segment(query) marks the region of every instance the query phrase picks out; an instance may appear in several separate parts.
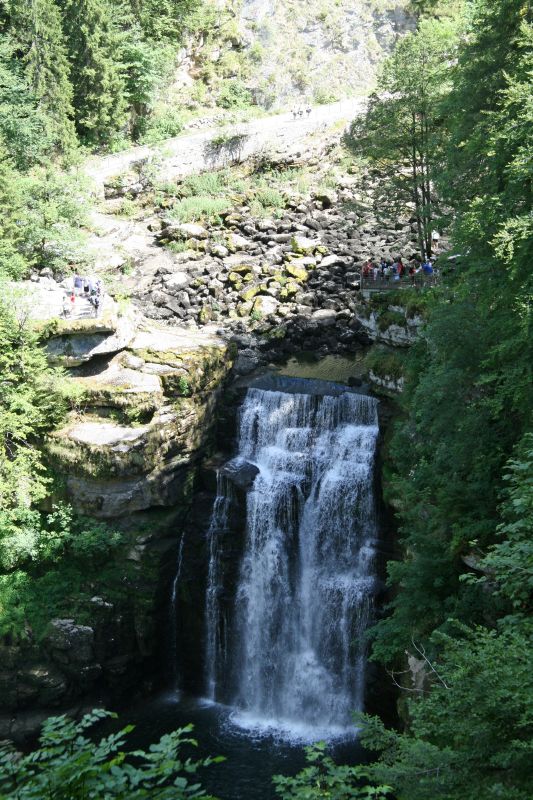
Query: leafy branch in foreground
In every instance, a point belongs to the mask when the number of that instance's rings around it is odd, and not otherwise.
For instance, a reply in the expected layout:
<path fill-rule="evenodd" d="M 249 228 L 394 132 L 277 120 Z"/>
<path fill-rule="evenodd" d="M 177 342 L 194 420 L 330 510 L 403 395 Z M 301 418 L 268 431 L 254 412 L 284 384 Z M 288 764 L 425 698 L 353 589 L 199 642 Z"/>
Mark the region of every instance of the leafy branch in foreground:
<path fill-rule="evenodd" d="M 6 744 L 0 748 L 0 800 L 84 800 L 105 798 L 109 800 L 192 800 L 198 799 L 211 800 L 198 782 L 189 783 L 189 777 L 195 776 L 198 769 L 222 761 L 221 757 L 198 760 L 180 758 L 180 750 L 185 745 L 196 746 L 196 741 L 188 736 L 192 730 L 192 724 L 163 736 L 158 743 L 150 745 L 148 751 L 136 750 L 128 753 L 122 750 L 126 737 L 135 727 L 130 725 L 97 741 L 84 735 L 87 729 L 104 720 L 116 717 L 113 713 L 100 709 L 95 709 L 76 722 L 64 716 L 51 717 L 44 724 L 39 741 L 40 747 L 27 755 L 22 755 Z"/>
<path fill-rule="evenodd" d="M 368 772 L 364 766 L 355 766 L 337 765 L 330 756 L 326 755 L 326 743 L 322 742 L 306 748 L 306 756 L 308 765 L 294 777 L 276 775 L 273 780 L 278 794 L 283 800 L 320 800 L 328 798 L 332 800 L 364 800 L 370 798 L 376 800 L 384 800 L 391 797 L 391 789 L 387 786 L 368 786 L 362 785 L 368 780 Z"/>

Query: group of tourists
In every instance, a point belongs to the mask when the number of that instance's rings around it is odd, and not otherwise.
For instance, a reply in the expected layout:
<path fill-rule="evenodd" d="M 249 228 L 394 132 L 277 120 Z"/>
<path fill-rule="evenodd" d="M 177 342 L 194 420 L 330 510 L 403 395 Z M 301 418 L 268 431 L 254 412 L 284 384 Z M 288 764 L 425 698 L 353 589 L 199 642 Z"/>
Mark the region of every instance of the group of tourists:
<path fill-rule="evenodd" d="M 427 278 L 436 274 L 436 269 L 432 260 L 428 258 L 421 262 L 416 259 L 412 259 L 408 264 L 404 264 L 403 259 L 400 257 L 390 262 L 382 258 L 379 264 L 369 259 L 364 263 L 361 273 L 364 279 L 378 281 L 376 280 L 394 281 L 409 280 L 414 284 L 417 280 L 417 276 L 421 276 Z"/>
<path fill-rule="evenodd" d="M 93 307 L 95 316 L 97 316 L 101 305 L 103 294 L 103 287 L 101 279 L 94 277 L 86 276 L 82 276 L 75 274 L 69 282 L 70 284 L 69 288 L 63 299 L 63 317 L 70 317 L 74 315 L 80 304 L 77 299 L 81 297 L 88 301 Z"/>
<path fill-rule="evenodd" d="M 309 104 L 303 106 L 297 106 L 293 107 L 292 112 L 293 119 L 302 118 L 305 116 L 309 117 L 311 113 L 312 109 L 311 105 Z"/>

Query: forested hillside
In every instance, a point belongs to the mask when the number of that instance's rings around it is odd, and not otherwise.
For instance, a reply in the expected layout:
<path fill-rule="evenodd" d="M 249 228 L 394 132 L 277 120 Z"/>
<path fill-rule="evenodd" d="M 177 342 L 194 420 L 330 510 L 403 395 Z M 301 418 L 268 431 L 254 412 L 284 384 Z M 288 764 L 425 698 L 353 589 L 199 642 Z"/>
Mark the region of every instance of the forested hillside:
<path fill-rule="evenodd" d="M 530 800 L 533 777 L 533 680 L 531 671 L 533 566 L 532 299 L 533 5 L 531 0 L 412 0 L 417 28 L 403 37 L 383 64 L 364 114 L 353 121 L 344 139 L 343 166 L 353 175 L 376 176 L 377 206 L 385 221 L 408 211 L 420 258 L 430 257 L 434 229 L 445 232 L 448 250 L 440 255 L 441 273 L 439 286 L 409 296 L 422 314 L 418 338 L 401 356 L 404 382 L 382 450 L 384 498 L 398 532 L 394 558 L 388 562 L 388 604 L 368 633 L 372 655 L 398 691 L 398 729 L 388 729 L 378 717 L 360 716 L 361 739 L 375 761 L 364 767 L 338 767 L 320 746 L 309 751 L 310 766 L 294 778 L 276 778 L 277 792 L 284 800 L 361 797 L 407 800 Z M 248 114 L 253 101 L 244 78 L 258 51 L 242 56 L 233 15 L 224 16 L 194 0 L 0 0 L 0 638 L 5 649 L 21 641 L 39 642 L 52 616 L 68 615 L 84 622 L 89 600 L 103 585 L 120 607 L 121 595 L 136 593 L 129 579 L 131 564 L 117 568 L 114 555 L 129 539 L 111 523 L 88 518 L 60 499 L 64 488 L 42 451 L 43 440 L 81 400 L 64 370 L 49 363 L 41 346 L 51 331 L 31 322 L 16 284 L 34 270 L 59 275 L 89 268 L 87 216 L 91 201 L 80 167 L 84 157 L 175 136 L 194 115 L 202 116 L 211 84 L 217 109 Z M 144 760 L 153 765 L 143 774 L 114 755 L 122 736 L 95 749 L 81 734 L 99 715 L 81 723 L 51 722 L 39 757 L 15 760 L 9 748 L 0 753 L 10 768 L 0 777 L 0 798 L 44 797 L 44 788 L 68 782 L 68 798 L 82 798 L 104 786 L 108 797 L 201 797 L 181 776 L 170 790 L 169 777 L 193 771 L 178 758 L 179 734 L 165 741 Z M 161 100 L 172 88 L 177 53 L 188 36 L 199 36 L 210 55 L 194 62 L 201 80 L 188 88 L 189 106 Z M 227 216 L 234 191 L 228 173 L 189 180 L 205 201 Z M 259 207 L 258 216 L 281 214 L 286 202 L 273 180 L 282 174 L 258 166 L 262 190 L 275 193 L 276 205 Z M 259 234 L 269 246 L 287 242 L 266 223 Z M 324 18 L 346 12 L 345 3 L 324 3 Z M 176 380 L 179 403 L 191 390 L 182 372 Z M 191 250 L 180 239 L 168 253 L 183 260 Z M 226 59 L 214 77 L 211 55 L 218 48 Z M 280 325 L 266 333 L 272 347 L 285 336 Z M 338 200 L 322 190 L 320 214 Z M 221 239 L 213 243 L 226 259 L 235 256 Z M 232 274 L 238 283 L 247 270 L 236 259 Z"/>
<path fill-rule="evenodd" d="M 531 591 L 533 587 L 533 525 L 531 403 L 533 250 L 531 197 L 533 22 L 531 3 L 518 0 L 480 0 L 464 4 L 463 16 L 446 17 L 447 3 L 438 3 L 437 16 L 422 19 L 416 34 L 403 40 L 384 67 L 378 93 L 371 101 L 368 114 L 353 127 L 352 147 L 390 170 L 409 161 L 413 150 L 418 174 L 407 173 L 395 192 L 410 191 L 420 209 L 421 226 L 449 224 L 457 263 L 430 304 L 426 331 L 409 355 L 406 390 L 402 398 L 403 417 L 397 422 L 389 445 L 390 463 L 386 493 L 399 518 L 403 559 L 390 564 L 389 575 L 395 594 L 387 616 L 374 629 L 373 657 L 389 666 L 391 677 L 405 689 L 408 732 L 400 736 L 383 730 L 377 722 L 365 736 L 370 745 L 385 748 L 375 772 L 404 798 L 528 797 L 531 790 L 531 683 L 527 665 L 531 644 Z M 423 667 L 424 683 L 410 682 L 405 652 Z M 424 196 L 424 180 L 436 188 Z"/>

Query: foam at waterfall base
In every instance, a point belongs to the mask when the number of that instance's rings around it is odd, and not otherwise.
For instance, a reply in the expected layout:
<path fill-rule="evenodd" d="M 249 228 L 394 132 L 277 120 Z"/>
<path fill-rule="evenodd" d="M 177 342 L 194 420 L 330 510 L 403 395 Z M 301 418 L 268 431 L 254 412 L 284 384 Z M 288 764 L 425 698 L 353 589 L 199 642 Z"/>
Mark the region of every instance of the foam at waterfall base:
<path fill-rule="evenodd" d="M 288 720 L 262 717 L 250 712 L 235 710 L 229 714 L 227 724 L 246 732 L 255 738 L 269 738 L 297 745 L 306 745 L 322 741 L 346 741 L 357 738 L 359 730 L 355 725 L 346 726 L 332 725 L 316 726 L 294 720 Z"/>

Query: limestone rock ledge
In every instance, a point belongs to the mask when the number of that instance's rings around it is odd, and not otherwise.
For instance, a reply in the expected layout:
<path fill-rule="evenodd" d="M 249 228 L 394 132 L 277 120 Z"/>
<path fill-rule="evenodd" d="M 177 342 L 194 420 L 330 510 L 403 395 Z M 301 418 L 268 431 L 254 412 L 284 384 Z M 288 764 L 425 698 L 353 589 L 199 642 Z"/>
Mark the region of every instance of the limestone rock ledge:
<path fill-rule="evenodd" d="M 190 469 L 203 454 L 212 429 L 217 391 L 231 367 L 232 361 L 227 343 L 208 330 L 193 332 L 152 326 L 135 334 L 127 346 L 115 355 L 94 360 L 73 370 L 71 379 L 81 390 L 83 399 L 78 409 L 72 412 L 65 426 L 48 437 L 45 448 L 57 472 L 64 475 L 68 497 L 78 510 L 99 518 L 116 518 L 153 507 L 173 505 L 181 500 Z"/>
<path fill-rule="evenodd" d="M 419 332 L 425 320 L 419 315 L 409 317 L 402 306 L 392 305 L 382 310 L 369 310 L 361 305 L 356 313 L 357 318 L 361 325 L 364 332 L 371 341 L 380 343 L 395 347 L 410 347 L 419 336 Z"/>
<path fill-rule="evenodd" d="M 158 327 L 139 318 L 117 313 L 111 304 L 111 313 L 103 318 L 83 320 L 45 320 L 50 361 L 67 366 L 68 379 L 77 387 L 76 404 L 62 428 L 53 432 L 43 445 L 67 498 L 78 512 L 104 519 L 122 535 L 122 543 L 112 558 L 119 586 L 95 582 L 81 618 L 50 619 L 40 639 L 31 629 L 23 641 L 0 645 L 0 738 L 10 737 L 20 741 L 35 735 L 45 716 L 67 710 L 77 712 L 85 705 L 100 705 L 139 690 L 161 669 L 161 628 L 166 622 L 168 611 L 168 585 L 174 572 L 180 535 L 191 512 L 193 482 L 200 463 L 211 451 L 216 420 L 215 405 L 232 365 L 232 347 L 208 328 L 198 331 Z M 128 335 L 120 340 L 118 332 L 128 319 Z M 83 335 L 83 347 L 71 346 Z"/>

